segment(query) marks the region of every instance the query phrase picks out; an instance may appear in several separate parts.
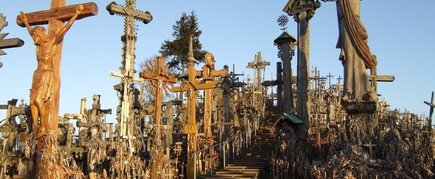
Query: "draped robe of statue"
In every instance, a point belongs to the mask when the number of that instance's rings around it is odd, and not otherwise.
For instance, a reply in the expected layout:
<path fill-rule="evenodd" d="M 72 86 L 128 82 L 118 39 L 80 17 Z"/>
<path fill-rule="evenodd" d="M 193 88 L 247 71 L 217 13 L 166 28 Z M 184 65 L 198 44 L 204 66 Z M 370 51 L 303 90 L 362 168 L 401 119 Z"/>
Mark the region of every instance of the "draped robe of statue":
<path fill-rule="evenodd" d="M 373 55 L 372 55 L 367 42 L 368 36 L 363 24 L 360 19 L 360 0 L 336 0 L 339 29 L 339 38 L 336 47 L 341 49 L 340 55 L 340 59 L 343 63 L 344 67 L 344 91 L 345 93 L 344 100 L 354 100 L 358 101 L 365 100 L 375 100 L 376 96 L 369 84 L 369 75 L 366 69 L 371 69 L 376 66 L 376 60 Z"/>

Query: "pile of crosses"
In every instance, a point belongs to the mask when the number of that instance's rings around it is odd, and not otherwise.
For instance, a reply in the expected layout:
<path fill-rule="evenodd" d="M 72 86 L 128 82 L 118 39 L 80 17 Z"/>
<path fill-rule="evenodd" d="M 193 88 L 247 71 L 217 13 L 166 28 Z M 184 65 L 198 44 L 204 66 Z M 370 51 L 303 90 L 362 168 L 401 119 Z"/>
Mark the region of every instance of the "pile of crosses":
<path fill-rule="evenodd" d="M 284 116 L 279 117 L 274 130 L 276 138 L 275 148 L 271 161 L 272 175 L 276 178 L 297 178 L 301 176 L 324 178 L 344 178 L 348 177 L 363 178 L 389 177 L 394 178 L 429 178 L 433 177 L 434 148 L 433 133 L 430 128 L 432 112 L 426 118 L 407 111 L 401 112 L 396 109 L 389 109 L 386 101 L 379 100 L 376 104 L 376 110 L 371 114 L 362 120 L 354 114 L 349 114 L 340 102 L 342 97 L 342 85 L 339 76 L 337 84 L 326 84 L 329 76 L 321 77 L 319 72 L 313 72 L 310 81 L 310 126 L 308 130 L 309 142 L 308 162 L 298 157 L 297 136 L 295 132 L 297 123 L 283 120 Z M 426 102 L 431 107 L 429 111 L 433 111 L 433 102 Z"/>

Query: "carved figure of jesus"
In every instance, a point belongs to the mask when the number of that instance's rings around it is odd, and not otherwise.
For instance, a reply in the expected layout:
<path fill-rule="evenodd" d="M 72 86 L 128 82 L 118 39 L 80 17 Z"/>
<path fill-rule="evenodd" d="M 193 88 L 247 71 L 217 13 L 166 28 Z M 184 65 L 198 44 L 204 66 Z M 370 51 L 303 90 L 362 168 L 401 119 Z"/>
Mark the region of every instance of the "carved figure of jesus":
<path fill-rule="evenodd" d="M 47 34 L 46 29 L 42 26 L 31 27 L 25 14 L 22 11 L 20 16 L 33 40 L 36 47 L 36 53 L 38 65 L 33 75 L 32 86 L 30 92 L 30 106 L 33 123 L 33 129 L 37 136 L 42 136 L 49 130 L 50 117 L 49 113 L 50 105 L 53 105 L 50 99 L 52 96 L 55 88 L 54 75 L 60 75 L 53 73 L 53 60 L 54 52 L 66 33 L 83 10 L 84 6 L 79 4 L 74 15 L 60 30 L 54 37 Z M 38 122 L 38 117 L 40 117 L 40 125 Z"/>
<path fill-rule="evenodd" d="M 360 0 L 336 0 L 339 30 L 339 38 L 336 47 L 341 49 L 340 56 L 339 58 L 342 62 L 344 66 L 344 91 L 345 95 L 342 99 L 347 100 L 351 99 L 356 101 L 367 100 L 373 101 L 377 99 L 375 93 L 369 84 L 369 75 L 366 69 L 371 69 L 376 66 L 376 60 L 373 55 L 372 55 L 367 42 L 368 36 L 366 31 L 360 19 Z"/>

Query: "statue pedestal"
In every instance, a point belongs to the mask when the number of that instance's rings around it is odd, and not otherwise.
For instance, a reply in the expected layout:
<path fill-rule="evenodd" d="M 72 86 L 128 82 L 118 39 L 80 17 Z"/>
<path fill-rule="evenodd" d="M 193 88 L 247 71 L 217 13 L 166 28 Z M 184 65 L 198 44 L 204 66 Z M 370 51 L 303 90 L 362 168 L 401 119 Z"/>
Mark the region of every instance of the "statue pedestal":
<path fill-rule="evenodd" d="M 348 114 L 359 114 L 364 113 L 371 114 L 375 112 L 376 110 L 376 102 L 372 101 L 353 101 L 343 100 L 342 99 L 341 104 Z"/>

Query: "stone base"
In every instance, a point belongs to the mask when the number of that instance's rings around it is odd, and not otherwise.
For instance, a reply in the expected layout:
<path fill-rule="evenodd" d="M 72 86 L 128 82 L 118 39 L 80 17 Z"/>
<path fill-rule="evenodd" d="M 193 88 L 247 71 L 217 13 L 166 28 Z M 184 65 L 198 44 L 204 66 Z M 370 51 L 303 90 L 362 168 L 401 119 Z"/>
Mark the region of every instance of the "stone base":
<path fill-rule="evenodd" d="M 342 99 L 341 104 L 348 114 L 359 114 L 364 113 L 371 114 L 375 112 L 376 110 L 376 102 L 370 101 L 349 101 L 343 100 Z"/>

